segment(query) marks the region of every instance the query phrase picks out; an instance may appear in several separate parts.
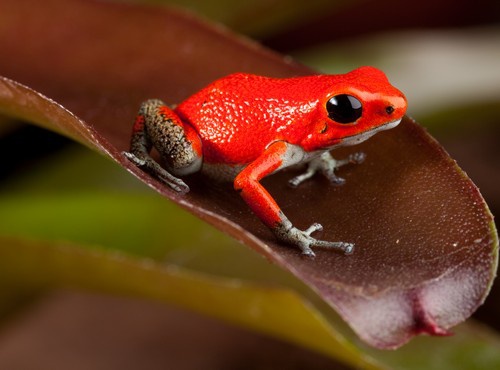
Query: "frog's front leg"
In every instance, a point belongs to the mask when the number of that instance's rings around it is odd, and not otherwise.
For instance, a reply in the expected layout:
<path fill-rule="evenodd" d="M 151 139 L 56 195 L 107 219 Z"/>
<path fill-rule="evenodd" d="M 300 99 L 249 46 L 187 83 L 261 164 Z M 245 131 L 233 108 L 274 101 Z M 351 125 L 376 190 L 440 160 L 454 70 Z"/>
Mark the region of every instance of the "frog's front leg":
<path fill-rule="evenodd" d="M 147 100 L 142 104 L 133 127 L 130 152 L 123 152 L 129 160 L 161 180 L 176 191 L 184 193 L 189 191 L 189 187 L 177 176 L 186 175 L 198 171 L 202 163 L 201 141 L 195 130 L 188 124 L 184 124 L 174 111 L 159 100 Z M 168 172 L 149 155 L 152 147 L 156 148 L 167 166 Z"/>
<path fill-rule="evenodd" d="M 339 177 L 334 173 L 337 169 L 347 164 L 357 164 L 361 163 L 365 160 L 366 156 L 363 152 L 354 153 L 348 156 L 348 158 L 341 160 L 335 160 L 327 150 L 319 156 L 312 159 L 308 164 L 307 171 L 289 180 L 289 184 L 293 187 L 297 187 L 301 183 L 310 178 L 317 172 L 319 171 L 334 184 L 340 185 L 344 183 L 345 179 Z"/>
<path fill-rule="evenodd" d="M 315 223 L 304 231 L 295 228 L 281 210 L 273 198 L 259 182 L 264 177 L 282 168 L 296 163 L 294 158 L 293 147 L 285 142 L 279 141 L 270 145 L 262 155 L 242 170 L 235 179 L 234 184 L 235 189 L 240 191 L 241 196 L 252 210 L 262 221 L 267 226 L 272 230 L 278 240 L 299 247 L 303 254 L 314 257 L 315 255 L 310 247 L 319 247 L 337 249 L 341 250 L 348 254 L 352 253 L 354 245 L 350 243 L 340 242 L 332 242 L 314 239 L 311 235 L 314 232 L 322 229 L 321 224 Z"/>

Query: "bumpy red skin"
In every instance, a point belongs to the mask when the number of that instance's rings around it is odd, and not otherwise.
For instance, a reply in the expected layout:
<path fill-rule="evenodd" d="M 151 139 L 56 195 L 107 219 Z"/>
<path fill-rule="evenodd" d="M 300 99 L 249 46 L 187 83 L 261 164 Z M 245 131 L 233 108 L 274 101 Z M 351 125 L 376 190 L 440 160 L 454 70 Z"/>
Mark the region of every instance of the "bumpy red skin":
<path fill-rule="evenodd" d="M 271 78 L 240 73 L 231 75 L 216 81 L 185 100 L 175 110 L 182 120 L 195 127 L 202 140 L 204 161 L 208 163 L 239 164 L 250 163 L 260 155 L 269 143 L 280 140 L 300 146 L 309 152 L 326 148 L 341 142 L 343 138 L 356 135 L 387 122 L 386 106 L 391 105 L 395 108 L 394 117 L 402 117 L 406 109 L 406 100 L 401 92 L 392 86 L 382 72 L 372 67 L 363 67 L 342 75 L 320 75 L 282 79 Z M 354 125 L 336 124 L 328 117 L 325 108 L 326 102 L 333 96 L 338 94 L 349 94 L 357 97 L 363 104 L 363 115 Z M 326 124 L 329 129 L 321 134 Z"/>
<path fill-rule="evenodd" d="M 348 162 L 358 163 L 365 157 L 360 153 L 350 156 L 348 160 L 335 161 L 328 152 L 336 146 L 353 145 L 365 140 L 376 132 L 396 126 L 406 111 L 406 100 L 403 94 L 389 83 L 384 73 L 372 67 L 362 67 L 343 75 L 320 75 L 282 79 L 271 78 L 239 73 L 218 80 L 187 99 L 173 110 L 159 100 L 151 99 L 142 104 L 133 129 L 130 152 L 123 153 L 137 165 L 152 173 L 177 192 L 187 192 L 190 188 L 178 177 L 203 169 L 217 176 L 233 179 L 235 188 L 253 211 L 274 233 L 279 240 L 299 247 L 304 255 L 313 256 L 312 246 L 339 249 L 351 254 L 354 245 L 346 242 L 330 242 L 315 239 L 309 235 L 322 227 L 315 223 L 304 232 L 295 228 L 260 182 L 262 178 L 290 165 L 307 162 L 309 166 L 305 173 L 291 180 L 291 184 L 295 186 L 319 171 L 337 184 L 343 181 L 334 174 L 335 169 Z M 361 116 L 350 123 L 339 123 L 327 115 L 332 109 L 332 104 L 327 104 L 332 97 L 343 94 L 356 98 L 362 105 Z M 168 169 L 162 168 L 149 154 L 154 146 L 166 162 Z M 351 105 L 348 112 L 355 111 Z"/>
<path fill-rule="evenodd" d="M 385 124 L 391 120 L 400 119 L 405 113 L 407 104 L 404 95 L 390 84 L 383 72 L 371 67 L 363 67 L 342 75 L 319 75 L 282 79 L 271 78 L 239 73 L 217 80 L 180 104 L 175 110 L 183 122 L 193 126 L 201 138 L 204 163 L 220 165 L 249 165 L 235 178 L 235 188 L 242 191 L 241 195 L 256 214 L 266 225 L 272 228 L 283 219 L 283 215 L 275 201 L 257 181 L 272 173 L 282 165 L 282 158 L 286 149 L 283 145 L 274 145 L 269 149 L 270 143 L 281 142 L 297 145 L 307 152 L 324 150 L 341 144 L 345 138 L 358 135 Z M 357 97 L 363 104 L 363 115 L 354 124 L 339 124 L 330 119 L 325 108 L 327 102 L 333 95 L 347 94 Z M 392 106 L 395 110 L 388 119 L 387 106 Z"/>

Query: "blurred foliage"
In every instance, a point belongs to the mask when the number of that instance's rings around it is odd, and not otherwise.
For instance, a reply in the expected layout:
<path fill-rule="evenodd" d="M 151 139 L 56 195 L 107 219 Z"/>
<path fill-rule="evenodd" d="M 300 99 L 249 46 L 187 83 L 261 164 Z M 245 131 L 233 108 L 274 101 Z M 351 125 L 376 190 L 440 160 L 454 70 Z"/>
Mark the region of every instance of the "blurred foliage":
<path fill-rule="evenodd" d="M 178 9 L 191 11 L 212 21 L 220 22 L 230 29 L 257 37 L 267 35 L 278 32 L 296 23 L 301 23 L 314 18 L 326 11 L 329 12 L 343 6 L 348 0 L 310 0 L 306 2 L 299 0 L 258 0 L 250 2 L 237 2 L 229 0 L 213 0 L 207 1 L 185 0 L 135 0 L 133 2 L 177 7 Z M 350 3 L 360 0 L 351 0 Z"/>

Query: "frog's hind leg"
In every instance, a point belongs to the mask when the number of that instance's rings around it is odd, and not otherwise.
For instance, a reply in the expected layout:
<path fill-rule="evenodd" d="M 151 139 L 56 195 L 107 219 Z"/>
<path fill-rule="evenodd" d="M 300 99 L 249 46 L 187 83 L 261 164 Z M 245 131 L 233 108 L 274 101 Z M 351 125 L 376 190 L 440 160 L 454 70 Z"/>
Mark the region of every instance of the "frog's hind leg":
<path fill-rule="evenodd" d="M 189 191 L 189 187 L 180 179 L 176 177 L 194 173 L 200 169 L 202 162 L 201 141 L 195 130 L 188 124 L 184 124 L 174 111 L 159 100 L 148 100 L 142 104 L 133 127 L 130 151 L 123 153 L 138 166 L 149 172 L 170 186 L 173 190 L 184 193 Z M 159 152 L 166 165 L 168 171 L 160 166 L 151 156 L 150 152 L 153 147 Z"/>

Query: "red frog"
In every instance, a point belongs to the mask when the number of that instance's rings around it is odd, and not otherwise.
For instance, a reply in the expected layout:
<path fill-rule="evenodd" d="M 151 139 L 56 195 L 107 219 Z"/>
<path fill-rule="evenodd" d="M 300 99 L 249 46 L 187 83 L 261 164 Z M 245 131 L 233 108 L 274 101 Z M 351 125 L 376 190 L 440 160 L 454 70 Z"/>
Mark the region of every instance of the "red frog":
<path fill-rule="evenodd" d="M 193 95 L 174 108 L 169 107 L 159 100 L 148 100 L 142 104 L 133 128 L 130 152 L 124 153 L 132 162 L 155 176 L 175 191 L 185 193 L 190 189 L 178 176 L 184 176 L 201 170 L 216 179 L 233 181 L 234 187 L 253 211 L 281 242 L 297 246 L 304 255 L 314 257 L 313 247 L 337 249 L 349 254 L 353 252 L 354 244 L 341 241 L 327 241 L 315 239 L 311 234 L 323 228 L 317 222 L 304 231 L 297 229 L 283 213 L 273 198 L 260 183 L 261 179 L 284 168 L 301 163 L 308 163 L 306 172 L 290 180 L 290 184 L 295 187 L 319 171 L 337 185 L 345 181 L 335 175 L 335 170 L 348 163 L 361 163 L 365 157 L 363 153 L 356 153 L 343 160 L 335 160 L 329 153 L 334 148 L 361 143 L 378 132 L 397 126 L 406 112 L 407 104 L 405 96 L 391 85 L 383 72 L 373 67 L 361 67 L 346 74 L 338 75 L 317 75 L 281 79 L 238 73 L 217 80 Z M 160 153 L 166 168 L 161 167 L 149 154 L 153 146 Z"/>

